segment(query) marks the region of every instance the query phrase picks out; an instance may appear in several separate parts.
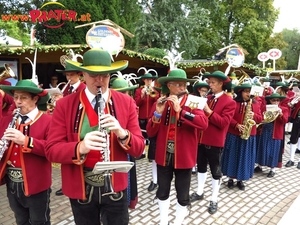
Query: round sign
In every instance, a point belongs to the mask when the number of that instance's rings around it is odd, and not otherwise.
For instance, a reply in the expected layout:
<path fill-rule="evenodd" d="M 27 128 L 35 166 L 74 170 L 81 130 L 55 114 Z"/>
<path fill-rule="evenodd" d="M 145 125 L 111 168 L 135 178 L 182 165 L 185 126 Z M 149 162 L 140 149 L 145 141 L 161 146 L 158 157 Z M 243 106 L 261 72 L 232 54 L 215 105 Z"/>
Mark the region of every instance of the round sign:
<path fill-rule="evenodd" d="M 260 53 L 259 53 L 257 57 L 259 61 L 265 62 L 266 61 L 269 59 L 269 54 L 266 52 L 262 52 Z"/>
<path fill-rule="evenodd" d="M 268 52 L 269 58 L 273 60 L 276 60 L 280 58 L 282 54 L 282 52 L 278 49 L 270 49 Z"/>
<path fill-rule="evenodd" d="M 118 54 L 124 47 L 125 43 L 125 41 L 124 37 L 118 29 L 109 26 L 103 25 L 98 25 L 100 26 L 95 26 L 90 29 L 87 33 L 86 36 L 86 41 L 87 43 L 90 48 L 100 48 L 107 51 L 112 55 Z"/>
<path fill-rule="evenodd" d="M 225 59 L 231 67 L 236 68 L 241 67 L 243 65 L 245 57 L 243 51 L 239 48 L 231 48 L 227 51 L 226 56 L 226 58 Z"/>

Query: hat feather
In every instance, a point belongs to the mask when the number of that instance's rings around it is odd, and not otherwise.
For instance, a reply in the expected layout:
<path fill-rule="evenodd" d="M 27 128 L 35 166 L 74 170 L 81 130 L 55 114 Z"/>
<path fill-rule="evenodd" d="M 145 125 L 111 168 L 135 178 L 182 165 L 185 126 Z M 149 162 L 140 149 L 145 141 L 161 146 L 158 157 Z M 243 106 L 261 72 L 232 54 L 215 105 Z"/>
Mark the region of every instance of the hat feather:
<path fill-rule="evenodd" d="M 24 58 L 27 59 L 30 63 L 32 67 L 32 80 L 31 78 L 32 82 L 34 82 L 37 86 L 38 84 L 38 78 L 36 74 L 36 64 L 37 52 L 37 48 L 35 49 L 34 58 L 34 62 L 33 62 L 27 57 Z"/>

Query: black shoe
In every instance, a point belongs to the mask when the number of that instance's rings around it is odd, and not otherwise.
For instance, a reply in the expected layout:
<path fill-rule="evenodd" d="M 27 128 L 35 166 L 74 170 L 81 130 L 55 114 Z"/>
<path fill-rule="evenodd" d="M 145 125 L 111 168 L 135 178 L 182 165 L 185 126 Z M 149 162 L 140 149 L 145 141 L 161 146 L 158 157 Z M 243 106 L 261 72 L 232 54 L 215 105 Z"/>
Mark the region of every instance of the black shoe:
<path fill-rule="evenodd" d="M 136 158 L 136 160 L 139 160 L 145 158 L 145 154 L 140 155 L 142 156 Z"/>
<path fill-rule="evenodd" d="M 55 192 L 56 196 L 62 196 L 63 194 L 62 189 L 59 189 L 59 190 Z"/>
<path fill-rule="evenodd" d="M 201 195 L 199 195 L 195 192 L 191 194 L 190 198 L 190 202 L 194 202 L 198 200 L 202 200 L 204 197 L 204 193 Z"/>
<path fill-rule="evenodd" d="M 228 184 L 227 185 L 229 189 L 232 189 L 234 187 L 234 183 L 233 179 L 229 179 Z"/>
<path fill-rule="evenodd" d="M 211 214 L 213 214 L 217 212 L 218 204 L 217 202 L 210 201 L 210 204 L 208 208 L 208 212 Z"/>
<path fill-rule="evenodd" d="M 297 167 L 299 170 L 300 168 L 300 162 L 298 162 Z"/>
<path fill-rule="evenodd" d="M 244 181 L 237 181 L 237 187 L 241 190 L 245 190 L 245 186 L 243 182 Z"/>
<path fill-rule="evenodd" d="M 274 171 L 270 171 L 267 176 L 267 177 L 271 178 L 275 176 L 275 172 Z"/>
<path fill-rule="evenodd" d="M 295 152 L 296 153 L 300 153 L 300 150 L 297 148 Z"/>
<path fill-rule="evenodd" d="M 259 173 L 262 172 L 262 168 L 258 166 L 256 167 L 255 167 L 254 171 L 255 173 Z"/>
<path fill-rule="evenodd" d="M 149 193 L 150 192 L 157 188 L 158 186 L 158 184 L 154 184 L 152 180 L 148 188 Z"/>
<path fill-rule="evenodd" d="M 294 166 L 294 162 L 290 160 L 285 164 L 285 167 L 289 167 Z"/>
<path fill-rule="evenodd" d="M 197 172 L 196 171 L 192 171 L 192 175 L 195 175 Z"/>

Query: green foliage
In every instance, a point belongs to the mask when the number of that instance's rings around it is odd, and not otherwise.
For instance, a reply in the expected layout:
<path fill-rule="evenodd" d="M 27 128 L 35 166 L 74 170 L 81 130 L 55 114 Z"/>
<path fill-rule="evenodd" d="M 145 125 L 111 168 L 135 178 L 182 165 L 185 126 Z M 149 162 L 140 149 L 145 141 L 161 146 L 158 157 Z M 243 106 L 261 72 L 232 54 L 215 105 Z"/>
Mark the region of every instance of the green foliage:
<path fill-rule="evenodd" d="M 16 39 L 22 41 L 23 46 L 25 45 L 29 45 L 30 43 L 30 38 L 28 30 L 24 29 L 21 29 L 19 26 L 19 22 L 15 21 L 1 21 L 0 19 L 0 26 L 3 30 L 3 31 L 5 30 L 4 34 Z"/>
<path fill-rule="evenodd" d="M 284 48 L 282 50 L 282 56 L 287 62 L 286 67 L 283 69 L 292 70 L 296 70 L 298 67 L 298 62 L 300 51 L 300 34 L 298 30 L 294 29 L 292 30 L 284 29 L 281 33 L 282 37 L 283 35 L 283 39 L 288 45 Z"/>
<path fill-rule="evenodd" d="M 146 49 L 143 53 L 144 54 L 152 56 L 158 58 L 162 58 L 168 54 L 163 50 L 158 48 L 148 48 L 150 49 Z"/>

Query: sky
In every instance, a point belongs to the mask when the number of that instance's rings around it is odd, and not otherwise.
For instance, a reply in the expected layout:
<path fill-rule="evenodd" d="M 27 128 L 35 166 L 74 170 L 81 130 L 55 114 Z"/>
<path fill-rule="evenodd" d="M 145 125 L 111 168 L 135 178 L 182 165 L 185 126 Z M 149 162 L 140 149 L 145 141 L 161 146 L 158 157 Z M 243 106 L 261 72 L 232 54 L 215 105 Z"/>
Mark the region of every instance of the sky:
<path fill-rule="evenodd" d="M 291 30 L 295 28 L 299 30 L 300 32 L 300 10 L 299 12 L 300 5 L 300 1 L 298 0 L 274 0 L 274 7 L 280 9 L 280 13 L 278 19 L 279 20 L 275 23 L 274 32 L 279 32 L 286 28 Z"/>

